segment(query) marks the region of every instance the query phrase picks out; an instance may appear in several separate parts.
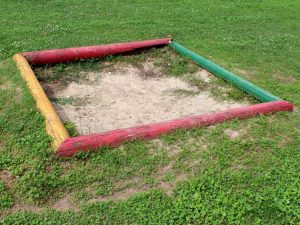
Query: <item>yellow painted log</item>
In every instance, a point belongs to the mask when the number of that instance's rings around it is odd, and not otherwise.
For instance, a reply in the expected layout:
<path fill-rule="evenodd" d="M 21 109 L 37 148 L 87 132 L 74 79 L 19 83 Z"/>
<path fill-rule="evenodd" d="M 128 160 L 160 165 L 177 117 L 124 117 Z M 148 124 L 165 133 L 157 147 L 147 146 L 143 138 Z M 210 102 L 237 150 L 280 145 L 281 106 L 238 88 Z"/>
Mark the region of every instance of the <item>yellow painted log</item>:
<path fill-rule="evenodd" d="M 69 137 L 69 135 L 62 122 L 53 107 L 51 103 L 40 84 L 30 66 L 25 57 L 19 54 L 15 54 L 13 58 L 17 65 L 20 71 L 23 78 L 26 82 L 29 89 L 37 104 L 37 107 L 45 118 L 46 128 L 47 133 L 52 137 L 52 146 L 55 151 L 57 150 L 61 143 Z"/>

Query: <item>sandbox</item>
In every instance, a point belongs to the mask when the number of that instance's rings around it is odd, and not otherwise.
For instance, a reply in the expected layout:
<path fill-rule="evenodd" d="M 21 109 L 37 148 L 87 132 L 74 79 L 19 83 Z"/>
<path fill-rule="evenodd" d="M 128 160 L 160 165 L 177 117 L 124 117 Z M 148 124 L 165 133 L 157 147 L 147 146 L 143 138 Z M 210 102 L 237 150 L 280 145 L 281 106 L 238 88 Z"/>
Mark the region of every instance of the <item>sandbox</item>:
<path fill-rule="evenodd" d="M 293 105 L 277 97 L 215 64 L 167 38 L 154 40 L 107 45 L 65 49 L 61 49 L 21 53 L 14 56 L 23 76 L 26 81 L 33 96 L 37 102 L 37 106 L 45 118 L 47 132 L 53 139 L 53 146 L 58 156 L 71 156 L 80 151 L 94 150 L 104 146 L 115 147 L 126 141 L 138 139 L 151 139 L 180 128 L 188 128 L 198 126 L 206 126 L 237 118 L 241 119 L 263 114 L 267 114 L 282 111 L 289 111 L 293 110 Z M 67 62 L 81 59 L 105 57 L 111 55 L 131 52 L 135 50 L 164 45 L 169 45 L 178 52 L 190 58 L 202 67 L 186 76 L 197 77 L 201 79 L 203 83 L 209 84 L 212 74 L 227 81 L 232 85 L 246 92 L 263 103 L 252 105 L 248 102 L 242 101 L 220 100 L 211 95 L 211 91 L 207 89 L 203 90 L 187 80 L 176 77 L 168 76 L 150 59 L 146 60 L 143 64 L 138 67 L 134 65 L 120 63 L 100 71 L 82 72 L 77 81 L 70 82 L 64 86 L 45 82 L 41 85 L 29 65 L 40 65 Z M 76 137 L 70 137 L 62 122 L 63 121 L 70 121 L 74 123 L 80 135 Z"/>

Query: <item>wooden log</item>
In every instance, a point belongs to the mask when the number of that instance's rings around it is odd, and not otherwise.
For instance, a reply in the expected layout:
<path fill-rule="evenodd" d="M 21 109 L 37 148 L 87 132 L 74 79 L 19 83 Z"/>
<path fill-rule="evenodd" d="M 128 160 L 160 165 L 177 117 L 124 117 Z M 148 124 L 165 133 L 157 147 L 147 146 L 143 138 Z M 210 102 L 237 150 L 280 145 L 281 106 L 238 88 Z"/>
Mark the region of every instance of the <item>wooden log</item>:
<path fill-rule="evenodd" d="M 143 140 L 152 139 L 164 134 L 180 128 L 188 128 L 206 126 L 212 125 L 234 119 L 243 119 L 256 116 L 262 114 L 268 114 L 283 111 L 293 111 L 293 105 L 286 101 L 275 101 L 273 102 L 261 103 L 259 104 L 231 109 L 215 113 L 192 116 L 172 120 L 158 123 L 133 127 L 124 129 L 120 129 L 101 133 L 69 138 L 62 143 L 56 153 L 59 156 L 71 156 L 80 151 L 86 151 L 95 150 L 101 147 L 106 146 L 113 147 L 121 145 L 124 142 L 138 139 Z"/>
<path fill-rule="evenodd" d="M 137 49 L 157 46 L 170 44 L 172 38 L 165 38 L 161 39 L 157 39 L 151 40 L 130 42 L 124 43 L 120 43 L 104 45 L 91 46 L 68 48 L 37 51 L 19 53 L 26 58 L 29 63 L 34 65 L 49 64 L 66 62 L 70 62 L 75 60 L 91 58 L 98 58 L 121 53 L 129 52 L 133 51 Z"/>
<path fill-rule="evenodd" d="M 32 70 L 30 66 L 26 60 L 23 56 L 19 54 L 15 54 L 13 58 L 15 61 L 20 71 L 23 78 L 26 82 L 27 86 L 36 102 L 37 107 L 44 117 L 46 126 L 46 130 L 49 135 L 52 139 L 52 146 L 55 151 L 65 139 L 69 138 L 69 135 L 63 124 L 60 119 L 51 103 L 40 84 Z"/>

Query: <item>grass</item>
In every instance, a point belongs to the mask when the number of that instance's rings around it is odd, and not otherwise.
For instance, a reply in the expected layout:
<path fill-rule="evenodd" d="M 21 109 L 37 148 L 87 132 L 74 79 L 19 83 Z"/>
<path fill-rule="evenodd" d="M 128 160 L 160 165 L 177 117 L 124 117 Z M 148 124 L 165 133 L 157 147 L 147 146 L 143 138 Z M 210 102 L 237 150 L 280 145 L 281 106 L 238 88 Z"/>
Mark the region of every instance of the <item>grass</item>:
<path fill-rule="evenodd" d="M 130 1 L 122 2 L 93 0 L 89 1 L 73 0 L 64 1 L 60 0 L 42 2 L 33 0 L 25 1 L 9 1 L 1 0 L 0 23 L 0 125 L 0 205 L 1 223 L 6 224 L 137 224 L 221 224 L 296 224 L 300 222 L 300 185 L 299 164 L 300 160 L 299 113 L 297 109 L 292 113 L 281 113 L 267 117 L 263 116 L 241 121 L 233 121 L 212 127 L 180 131 L 164 136 L 157 141 L 128 143 L 117 149 L 102 149 L 95 153 L 82 153 L 71 159 L 54 159 L 50 145 L 50 138 L 46 135 L 42 115 L 35 109 L 35 104 L 11 58 L 15 52 L 41 49 L 88 45 L 172 36 L 180 43 L 273 93 L 299 106 L 300 76 L 300 40 L 299 31 L 300 27 L 299 2 L 270 0 L 262 1 L 141 1 Z M 68 196 L 79 211 L 58 211 L 54 206 L 57 201 Z M 121 201 L 114 200 L 117 192 L 135 189 L 134 195 Z M 231 139 L 224 132 L 227 128 L 240 132 L 239 138 Z M 112 201 L 92 203 L 93 198 L 109 196 Z M 163 187 L 163 182 L 175 188 L 170 195 Z M 18 207 L 26 211 L 15 212 Z"/>

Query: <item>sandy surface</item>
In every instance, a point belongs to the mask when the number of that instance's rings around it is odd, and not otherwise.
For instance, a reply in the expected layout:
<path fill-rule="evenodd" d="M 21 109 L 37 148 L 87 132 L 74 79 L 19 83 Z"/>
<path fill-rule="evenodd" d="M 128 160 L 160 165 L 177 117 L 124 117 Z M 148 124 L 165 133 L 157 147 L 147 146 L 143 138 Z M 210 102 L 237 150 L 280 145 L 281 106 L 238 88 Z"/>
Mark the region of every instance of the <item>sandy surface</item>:
<path fill-rule="evenodd" d="M 88 81 L 82 82 L 72 82 L 64 90 L 54 91 L 55 97 L 64 98 L 72 98 L 77 104 L 55 104 L 55 107 L 63 121 L 73 121 L 81 134 L 87 134 L 106 131 L 138 125 L 164 121 L 190 115 L 202 114 L 241 106 L 246 104 L 233 102 L 221 102 L 211 97 L 208 91 L 200 91 L 186 82 L 178 78 L 173 77 L 161 76 L 159 69 L 153 70 L 153 65 L 146 63 L 142 69 L 129 65 L 120 65 L 112 70 L 106 69 L 97 73 L 88 72 Z M 199 70 L 196 75 L 205 82 L 209 82 L 209 76 L 212 76 L 204 70 Z M 146 78 L 143 74 L 148 74 Z M 151 73 L 147 70 L 151 69 Z"/>

